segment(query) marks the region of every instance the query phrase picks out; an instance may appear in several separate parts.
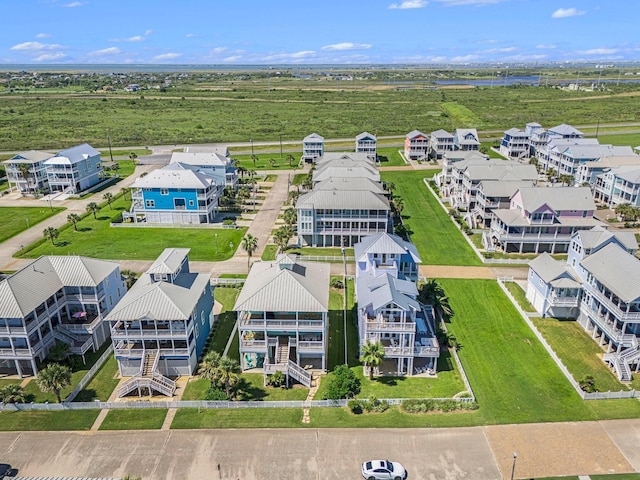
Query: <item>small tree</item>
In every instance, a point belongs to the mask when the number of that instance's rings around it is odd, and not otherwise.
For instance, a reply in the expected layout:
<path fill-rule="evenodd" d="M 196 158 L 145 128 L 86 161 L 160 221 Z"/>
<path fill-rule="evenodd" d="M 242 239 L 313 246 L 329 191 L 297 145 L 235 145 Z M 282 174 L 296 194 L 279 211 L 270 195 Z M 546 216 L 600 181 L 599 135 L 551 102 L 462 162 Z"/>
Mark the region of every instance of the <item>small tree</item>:
<path fill-rule="evenodd" d="M 130 160 L 134 162 L 134 165 L 136 162 L 136 158 L 137 160 L 138 156 L 135 152 L 131 152 L 129 155 Z"/>
<path fill-rule="evenodd" d="M 220 359 L 216 372 L 216 379 L 224 386 L 227 397 L 231 399 L 231 387 L 235 385 L 240 378 L 241 369 L 237 361 L 225 356 Z"/>
<path fill-rule="evenodd" d="M 36 381 L 38 387 L 44 392 L 53 392 L 55 395 L 58 403 L 61 403 L 61 390 L 65 387 L 71 384 L 71 371 L 69 367 L 54 363 L 39 371 Z"/>
<path fill-rule="evenodd" d="M 30 168 L 29 164 L 23 163 L 18 165 L 18 169 L 21 175 L 26 183 L 27 192 L 31 191 L 29 178 L 30 176 Z"/>
<path fill-rule="evenodd" d="M 453 311 L 450 305 L 449 300 L 440 284 L 435 279 L 431 279 L 419 287 L 418 300 L 425 305 L 431 305 L 437 317 L 446 320 L 450 319 L 453 315 Z"/>
<path fill-rule="evenodd" d="M 276 244 L 280 249 L 282 251 L 286 250 L 287 246 L 288 246 L 289 240 L 292 234 L 292 230 L 287 226 L 281 226 L 274 232 L 273 237 Z"/>
<path fill-rule="evenodd" d="M 125 187 L 122 187 L 120 190 L 121 193 L 124 199 L 127 200 L 127 193 L 129 192 L 129 188 Z"/>
<path fill-rule="evenodd" d="M 52 227 L 48 227 L 44 229 L 43 233 L 44 237 L 50 240 L 53 246 L 55 246 L 55 239 L 59 236 L 59 232 L 56 228 Z"/>
<path fill-rule="evenodd" d="M 47 356 L 47 360 L 55 363 L 59 363 L 63 362 L 67 359 L 70 354 L 70 347 L 65 343 L 60 342 L 56 342 L 56 344 L 52 348 L 51 347 Z"/>
<path fill-rule="evenodd" d="M 295 157 L 291 154 L 287 154 L 286 159 L 287 162 L 288 160 L 288 164 L 291 169 L 292 166 L 292 162 L 295 161 Z"/>
<path fill-rule="evenodd" d="M 17 403 L 24 403 L 26 400 L 26 396 L 23 388 L 18 384 L 9 384 L 0 390 L 0 400 L 2 404 Z"/>
<path fill-rule="evenodd" d="M 110 211 L 112 209 L 111 204 L 113 200 L 113 194 L 109 192 L 106 192 L 103 196 L 103 198 L 107 203 L 109 206 Z"/>
<path fill-rule="evenodd" d="M 248 268 L 250 267 L 250 263 L 253 252 L 257 249 L 258 243 L 258 239 L 250 234 L 246 234 L 242 239 L 241 244 L 242 248 L 247 252 L 248 256 Z"/>
<path fill-rule="evenodd" d="M 324 399 L 341 399 L 353 397 L 360 392 L 360 381 L 352 370 L 346 365 L 339 365 L 334 369 L 332 378 L 329 381 L 324 395 Z"/>
<path fill-rule="evenodd" d="M 138 273 L 134 272 L 133 270 L 125 269 L 121 271 L 121 275 L 125 282 L 127 289 L 130 289 L 137 280 L 139 276 Z"/>
<path fill-rule="evenodd" d="M 291 227 L 295 224 L 297 223 L 297 212 L 295 208 L 287 208 L 284 213 L 283 217 L 285 222 L 287 226 Z"/>
<path fill-rule="evenodd" d="M 71 223 L 73 224 L 75 232 L 76 230 L 77 232 L 77 223 L 81 220 L 80 216 L 74 213 L 70 213 L 67 217 L 67 220 Z"/>
<path fill-rule="evenodd" d="M 97 212 L 99 212 L 100 208 L 95 202 L 90 202 L 86 207 L 86 211 L 93 214 L 94 219 L 97 219 Z"/>
<path fill-rule="evenodd" d="M 251 154 L 251 159 L 253 162 L 253 166 L 255 170 L 256 167 L 256 163 L 258 160 L 258 156 L 254 154 L 252 156 Z"/>
<path fill-rule="evenodd" d="M 362 347 L 362 352 L 360 358 L 361 360 L 369 370 L 369 379 L 373 381 L 373 372 L 374 368 L 380 365 L 385 356 L 385 351 L 383 345 L 379 342 L 372 343 L 368 339 Z"/>
<path fill-rule="evenodd" d="M 199 376 L 208 380 L 213 381 L 217 378 L 217 371 L 220 361 L 221 357 L 219 353 L 212 350 L 207 353 L 203 358 L 200 364 L 198 372 Z"/>

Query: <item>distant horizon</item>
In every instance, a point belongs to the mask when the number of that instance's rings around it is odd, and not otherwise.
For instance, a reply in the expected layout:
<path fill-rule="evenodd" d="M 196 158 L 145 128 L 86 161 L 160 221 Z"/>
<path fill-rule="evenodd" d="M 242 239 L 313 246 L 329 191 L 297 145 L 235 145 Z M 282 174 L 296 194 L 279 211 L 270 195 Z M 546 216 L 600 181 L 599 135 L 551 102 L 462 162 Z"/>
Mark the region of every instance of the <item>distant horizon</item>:
<path fill-rule="evenodd" d="M 640 42 L 636 34 L 638 3 L 634 0 L 485 0 L 371 0 L 366 3 L 327 0 L 316 5 L 294 0 L 218 0 L 214 2 L 157 0 L 22 0 L 4 5 L 3 15 L 20 28 L 0 29 L 0 64 L 19 65 L 92 65 L 101 64 L 134 65 L 155 64 L 256 66 L 305 65 L 462 65 L 483 63 L 528 64 L 540 62 L 609 63 L 640 61 Z"/>

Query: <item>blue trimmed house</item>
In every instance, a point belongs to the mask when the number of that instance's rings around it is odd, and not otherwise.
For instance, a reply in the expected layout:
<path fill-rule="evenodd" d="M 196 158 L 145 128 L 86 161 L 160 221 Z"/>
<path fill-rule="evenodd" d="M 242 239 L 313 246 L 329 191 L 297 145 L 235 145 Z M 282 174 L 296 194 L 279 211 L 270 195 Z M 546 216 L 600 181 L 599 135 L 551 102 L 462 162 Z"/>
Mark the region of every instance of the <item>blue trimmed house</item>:
<path fill-rule="evenodd" d="M 179 163 L 192 167 L 197 168 L 199 172 L 205 174 L 214 179 L 215 182 L 219 189 L 221 195 L 224 188 L 231 188 L 235 190 L 238 188 L 238 181 L 237 170 L 230 158 L 217 151 L 212 151 L 208 152 L 204 151 L 187 151 L 183 152 L 174 152 L 171 157 L 170 164 Z"/>
<path fill-rule="evenodd" d="M 62 192 L 74 194 L 86 190 L 99 183 L 104 179 L 104 175 L 101 158 L 98 150 L 85 143 L 81 145 L 64 150 L 44 162 L 46 169 L 47 177 L 49 188 L 52 192 Z"/>

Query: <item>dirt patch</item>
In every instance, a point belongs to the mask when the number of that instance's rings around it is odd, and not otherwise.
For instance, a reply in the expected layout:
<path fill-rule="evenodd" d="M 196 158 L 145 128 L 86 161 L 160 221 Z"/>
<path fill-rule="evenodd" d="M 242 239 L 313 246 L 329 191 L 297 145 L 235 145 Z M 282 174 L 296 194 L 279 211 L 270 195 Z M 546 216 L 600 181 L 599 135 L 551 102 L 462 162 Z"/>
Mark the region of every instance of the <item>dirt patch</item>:
<path fill-rule="evenodd" d="M 514 478 L 518 479 L 578 475 L 622 473 L 630 473 L 635 471 L 598 422 L 581 422 L 579 423 L 559 423 L 493 426 L 484 428 L 487 439 L 503 478 L 510 478 L 515 452 L 517 453 Z"/>

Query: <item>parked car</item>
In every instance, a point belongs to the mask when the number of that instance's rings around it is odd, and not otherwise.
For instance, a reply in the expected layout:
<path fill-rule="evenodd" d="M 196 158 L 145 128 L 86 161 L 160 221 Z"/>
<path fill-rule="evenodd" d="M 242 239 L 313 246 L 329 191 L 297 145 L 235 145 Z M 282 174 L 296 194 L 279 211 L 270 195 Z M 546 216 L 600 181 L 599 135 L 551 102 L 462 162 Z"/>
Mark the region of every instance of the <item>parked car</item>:
<path fill-rule="evenodd" d="M 406 470 L 400 463 L 387 460 L 372 460 L 362 463 L 362 476 L 367 480 L 402 480 L 406 479 L 408 475 Z"/>
<path fill-rule="evenodd" d="M 12 470 L 11 465 L 7 464 L 0 464 L 0 480 L 5 478 L 6 476 L 10 474 L 11 470 Z"/>

